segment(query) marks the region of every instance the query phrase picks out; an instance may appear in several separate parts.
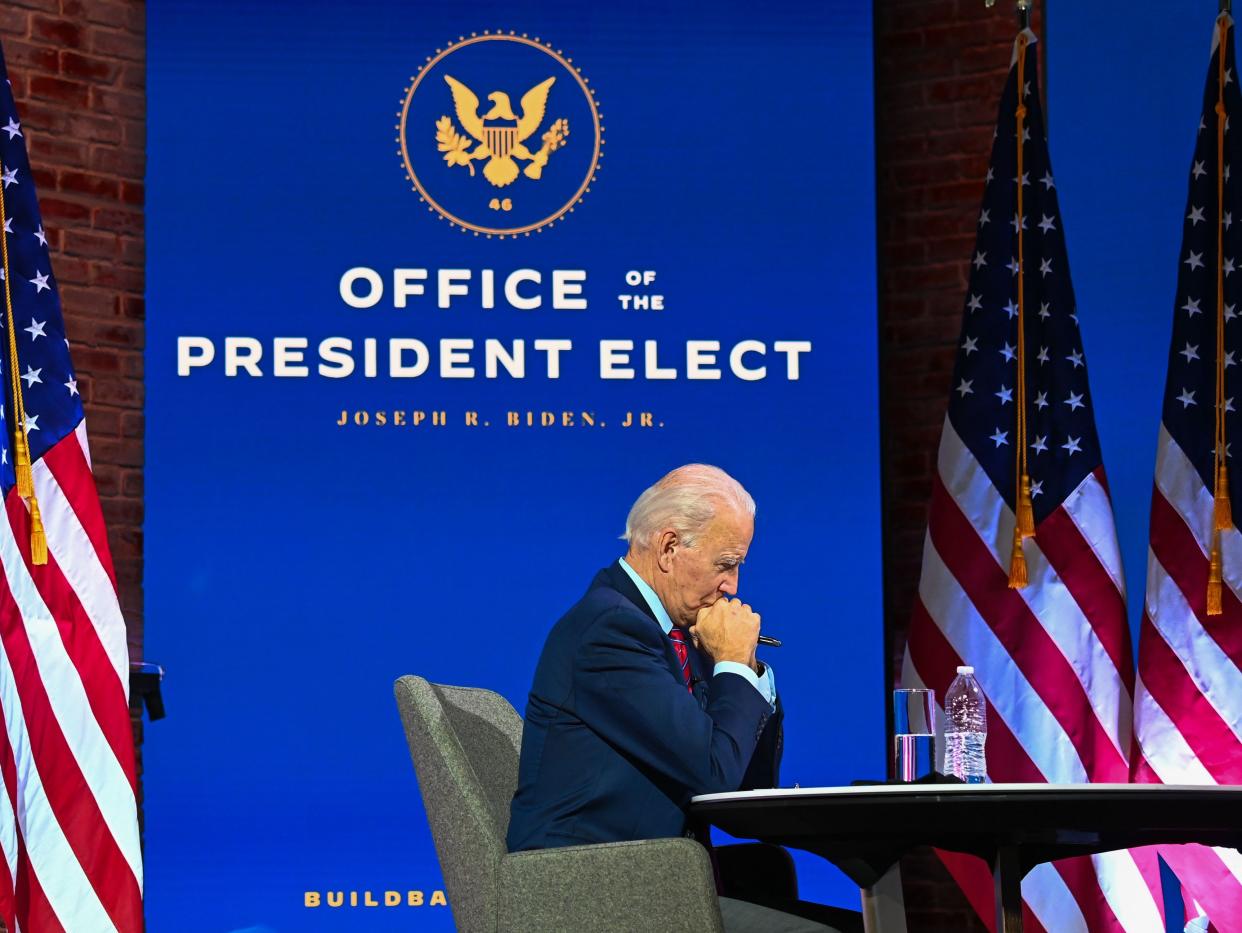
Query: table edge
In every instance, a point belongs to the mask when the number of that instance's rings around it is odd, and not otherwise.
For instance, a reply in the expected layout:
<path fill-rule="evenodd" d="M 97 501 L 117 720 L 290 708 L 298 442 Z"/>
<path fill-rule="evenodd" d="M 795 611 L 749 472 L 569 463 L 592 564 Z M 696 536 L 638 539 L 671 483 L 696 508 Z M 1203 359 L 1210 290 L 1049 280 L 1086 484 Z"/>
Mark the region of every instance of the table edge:
<path fill-rule="evenodd" d="M 1113 796 L 1165 794 L 1242 795 L 1242 785 L 1186 785 L 1099 783 L 1091 784 L 1002 783 L 984 784 L 925 784 L 775 788 L 698 795 L 691 798 L 690 805 L 757 800 L 792 799 L 803 797 L 839 797 L 906 796 L 971 794 L 983 797 L 1025 795 L 1039 796 L 1070 792 L 1085 796 Z"/>

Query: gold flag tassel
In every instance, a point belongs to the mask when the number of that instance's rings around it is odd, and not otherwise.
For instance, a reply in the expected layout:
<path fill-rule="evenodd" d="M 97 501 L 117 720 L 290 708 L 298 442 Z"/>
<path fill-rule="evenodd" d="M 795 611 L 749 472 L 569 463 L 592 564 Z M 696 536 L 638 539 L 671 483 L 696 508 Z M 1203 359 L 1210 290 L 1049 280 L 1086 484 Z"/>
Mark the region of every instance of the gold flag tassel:
<path fill-rule="evenodd" d="M 2 263 L 5 307 L 5 325 L 8 336 L 8 363 L 11 400 L 10 414 L 13 426 L 13 452 L 18 495 L 26 501 L 30 510 L 31 533 L 31 564 L 46 565 L 48 558 L 46 535 L 33 486 L 32 469 L 26 417 L 20 379 L 10 284 L 11 279 L 6 235 L 0 231 L 0 263 Z M 4 199 L 4 186 L 0 184 L 0 225 L 7 224 L 8 217 Z"/>
<path fill-rule="evenodd" d="M 1015 222 L 1017 237 L 1017 308 L 1016 399 L 1015 521 L 1008 586 L 1018 590 L 1028 585 L 1028 570 L 1022 546 L 1023 540 L 1035 535 L 1030 479 L 1027 460 L 1024 285 L 1023 188 L 1024 158 L 1023 139 L 1027 112 L 1024 99 L 1025 77 L 1025 62 L 1028 40 L 1024 31 L 1018 38 L 1016 95 L 1017 215 Z"/>
<path fill-rule="evenodd" d="M 1207 615 L 1222 615 L 1223 585 L 1222 532 L 1233 527 L 1226 458 L 1227 444 L 1225 417 L 1226 402 L 1225 393 L 1224 263 L 1223 250 L 1224 218 L 1224 145 L 1227 117 L 1224 98 L 1226 78 L 1225 58 L 1229 36 L 1227 22 L 1219 22 L 1218 63 L 1218 99 L 1215 109 L 1217 116 L 1217 233 L 1218 245 L 1217 270 L 1215 424 L 1213 521 L 1206 600 Z"/>
<path fill-rule="evenodd" d="M 46 536 L 37 499 L 32 495 L 29 500 L 31 528 L 31 559 L 33 565 L 46 565 L 48 560 L 48 552 Z"/>
<path fill-rule="evenodd" d="M 1031 482 L 1029 476 L 1024 470 L 1020 477 L 1020 485 L 1017 506 L 1017 516 L 1016 525 L 1022 538 L 1033 537 L 1035 533 L 1031 492 Z"/>
<path fill-rule="evenodd" d="M 1222 615 L 1222 568 L 1220 530 L 1214 530 L 1210 555 L 1207 591 L 1207 615 Z"/>
<path fill-rule="evenodd" d="M 1008 584 L 1010 588 L 1017 589 L 1023 588 L 1029 584 L 1028 569 L 1023 550 L 1023 536 L 1019 528 L 1015 524 L 1012 546 L 1012 550 Z"/>
<path fill-rule="evenodd" d="M 28 442 L 25 431 L 19 428 L 15 431 L 14 444 L 14 450 L 16 479 L 19 496 L 25 499 L 33 498 L 33 485 L 31 465 Z M 10 367 L 14 367 L 11 362 Z"/>
<path fill-rule="evenodd" d="M 1214 499 L 1214 530 L 1222 531 L 1233 527 L 1227 468 L 1225 464 L 1221 463 L 1217 471 Z"/>

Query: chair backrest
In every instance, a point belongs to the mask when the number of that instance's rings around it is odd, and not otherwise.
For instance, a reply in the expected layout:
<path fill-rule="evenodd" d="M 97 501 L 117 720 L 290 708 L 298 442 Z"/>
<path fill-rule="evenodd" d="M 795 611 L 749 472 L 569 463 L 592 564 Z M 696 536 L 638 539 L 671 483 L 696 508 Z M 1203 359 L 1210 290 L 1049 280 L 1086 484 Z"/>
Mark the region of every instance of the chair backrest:
<path fill-rule="evenodd" d="M 500 860 L 505 854 L 510 802 L 516 787 L 522 727 L 521 718 L 503 696 L 487 690 L 435 684 L 409 674 L 397 680 L 394 690 L 458 930 L 495 930 L 498 898 L 496 875 Z"/>

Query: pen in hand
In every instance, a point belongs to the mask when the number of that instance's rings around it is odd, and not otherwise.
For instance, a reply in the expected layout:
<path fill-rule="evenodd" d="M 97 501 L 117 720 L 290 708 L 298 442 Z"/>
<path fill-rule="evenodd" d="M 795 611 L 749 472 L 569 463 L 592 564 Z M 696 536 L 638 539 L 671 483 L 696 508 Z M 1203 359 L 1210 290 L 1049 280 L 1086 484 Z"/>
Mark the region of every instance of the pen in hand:
<path fill-rule="evenodd" d="M 782 641 L 772 637 L 760 634 L 758 637 L 758 644 L 773 647 L 778 647 L 782 646 Z"/>

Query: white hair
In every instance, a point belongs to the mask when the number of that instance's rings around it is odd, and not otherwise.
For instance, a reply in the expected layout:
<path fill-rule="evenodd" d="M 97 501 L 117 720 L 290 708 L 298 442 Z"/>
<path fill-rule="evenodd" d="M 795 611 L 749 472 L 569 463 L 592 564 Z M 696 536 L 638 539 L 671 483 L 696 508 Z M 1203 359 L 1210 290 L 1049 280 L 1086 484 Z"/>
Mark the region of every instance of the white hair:
<path fill-rule="evenodd" d="M 732 508 L 753 518 L 756 512 L 755 501 L 739 482 L 718 467 L 702 464 L 689 464 L 671 471 L 641 494 L 630 510 L 622 538 L 632 546 L 642 548 L 652 546 L 657 536 L 668 527 L 674 529 L 687 547 L 693 547 L 697 539 L 717 515 L 722 506 Z"/>

